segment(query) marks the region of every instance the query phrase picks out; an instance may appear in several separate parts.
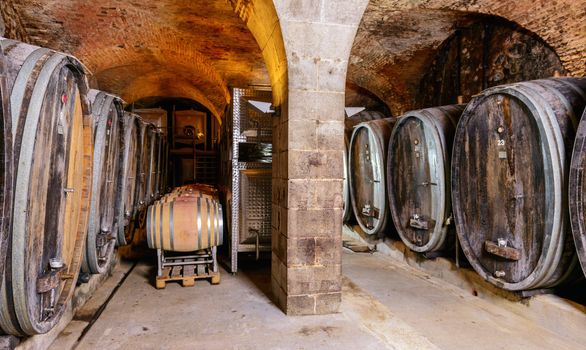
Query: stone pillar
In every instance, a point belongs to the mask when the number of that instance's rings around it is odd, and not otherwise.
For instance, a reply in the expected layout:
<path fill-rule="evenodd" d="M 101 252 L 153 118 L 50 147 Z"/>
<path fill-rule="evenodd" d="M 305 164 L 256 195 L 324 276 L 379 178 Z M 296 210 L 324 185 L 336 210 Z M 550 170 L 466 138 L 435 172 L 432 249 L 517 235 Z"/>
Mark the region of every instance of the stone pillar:
<path fill-rule="evenodd" d="M 347 65 L 351 47 L 360 20 L 368 0 L 276 0 L 275 5 L 281 26 L 287 59 L 288 73 L 288 90 L 287 99 L 281 106 L 281 116 L 274 119 L 273 229 L 272 282 L 273 292 L 280 307 L 289 315 L 323 314 L 337 312 L 341 301 L 341 255 L 343 162 L 344 142 L 344 97 Z"/>

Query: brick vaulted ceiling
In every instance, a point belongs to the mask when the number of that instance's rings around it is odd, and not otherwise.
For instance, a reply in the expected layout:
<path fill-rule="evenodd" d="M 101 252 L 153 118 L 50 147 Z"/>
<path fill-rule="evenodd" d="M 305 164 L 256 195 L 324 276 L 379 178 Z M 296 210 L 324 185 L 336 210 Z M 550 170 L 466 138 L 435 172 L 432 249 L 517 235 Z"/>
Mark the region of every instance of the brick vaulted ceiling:
<path fill-rule="evenodd" d="M 229 2 L 224 0 L 189 1 L 181 0 L 161 0 L 155 1 L 121 0 L 90 1 L 86 0 L 21 0 L 12 2 L 30 42 L 62 51 L 75 55 L 92 71 L 100 89 L 118 94 L 130 103 L 146 96 L 166 96 L 191 98 L 198 101 L 207 107 L 218 117 L 229 100 L 229 86 L 246 87 L 250 84 L 269 84 L 269 77 L 258 44 L 244 23 L 235 13 Z"/>

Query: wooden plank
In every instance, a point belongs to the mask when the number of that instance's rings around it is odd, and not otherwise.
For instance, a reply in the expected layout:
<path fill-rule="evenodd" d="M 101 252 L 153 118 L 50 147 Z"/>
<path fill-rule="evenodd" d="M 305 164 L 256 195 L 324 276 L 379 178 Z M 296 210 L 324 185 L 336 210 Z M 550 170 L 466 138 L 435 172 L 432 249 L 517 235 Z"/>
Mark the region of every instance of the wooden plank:
<path fill-rule="evenodd" d="M 484 247 L 487 252 L 491 254 L 508 260 L 512 260 L 516 261 L 520 259 L 521 255 L 520 250 L 510 247 L 505 246 L 501 246 L 491 241 L 485 241 Z"/>

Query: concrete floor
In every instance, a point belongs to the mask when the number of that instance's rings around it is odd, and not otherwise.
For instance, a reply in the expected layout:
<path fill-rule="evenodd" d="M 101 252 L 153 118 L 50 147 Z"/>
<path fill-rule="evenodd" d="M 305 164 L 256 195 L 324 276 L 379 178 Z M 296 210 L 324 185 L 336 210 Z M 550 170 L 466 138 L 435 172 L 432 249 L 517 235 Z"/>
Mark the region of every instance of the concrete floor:
<path fill-rule="evenodd" d="M 62 349 L 74 346 L 79 349 L 347 349 L 582 349 L 586 343 L 586 334 L 578 331 L 574 338 L 563 337 L 551 329 L 546 329 L 504 308 L 469 294 L 462 290 L 378 253 L 372 255 L 347 252 L 343 253 L 344 292 L 341 313 L 323 316 L 287 317 L 267 298 L 270 270 L 266 268 L 245 269 L 235 277 L 224 272 L 220 286 L 213 286 L 203 280 L 191 288 L 184 288 L 175 283 L 169 284 L 165 290 L 156 290 L 152 285 L 153 267 L 145 263 L 139 263 L 114 295 L 100 316 L 76 345 L 68 340 L 68 335 L 78 332 L 73 322 L 53 345 L 52 349 Z M 561 318 L 559 326 L 565 327 Z"/>

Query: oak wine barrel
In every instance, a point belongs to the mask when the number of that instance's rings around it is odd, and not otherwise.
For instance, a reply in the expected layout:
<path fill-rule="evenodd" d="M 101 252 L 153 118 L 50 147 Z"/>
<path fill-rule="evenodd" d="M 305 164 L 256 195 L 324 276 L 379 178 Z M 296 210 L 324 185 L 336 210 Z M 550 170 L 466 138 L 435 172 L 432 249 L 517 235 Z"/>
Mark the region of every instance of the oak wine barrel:
<path fill-rule="evenodd" d="M 386 191 L 385 161 L 387 157 L 388 143 L 395 119 L 390 118 L 360 123 L 354 129 L 350 143 L 349 160 L 349 185 L 353 212 L 361 229 L 368 235 L 382 234 L 390 222 Z"/>
<path fill-rule="evenodd" d="M 138 210 L 138 204 L 136 200 L 139 177 L 139 168 L 140 146 L 139 142 L 140 124 L 137 114 L 125 112 L 123 117 L 121 145 L 121 174 L 117 194 L 115 212 L 117 216 L 118 227 L 117 228 L 117 244 L 121 246 L 129 244 L 132 242 L 135 230 L 130 225 L 131 221 L 135 218 Z"/>
<path fill-rule="evenodd" d="M 350 201 L 349 177 L 348 160 L 348 151 L 349 141 L 354 127 L 358 124 L 362 122 L 385 118 L 382 113 L 375 111 L 362 111 L 345 119 L 345 149 L 343 163 L 344 170 L 343 187 L 343 221 L 346 222 L 350 221 L 352 214 L 352 207 Z"/>
<path fill-rule="evenodd" d="M 94 150 L 90 208 L 85 256 L 82 271 L 97 274 L 105 272 L 109 265 L 114 251 L 118 226 L 118 218 L 115 212 L 115 202 L 117 198 L 118 184 L 120 180 L 120 150 L 121 143 L 120 136 L 123 111 L 122 101 L 117 97 L 98 90 L 90 90 L 88 97 L 91 104 L 94 124 Z"/>
<path fill-rule="evenodd" d="M 390 209 L 395 227 L 402 241 L 412 250 L 418 252 L 431 252 L 441 250 L 449 234 L 453 237 L 455 233 L 451 224 L 450 157 L 453 139 L 458 121 L 465 105 L 451 105 L 408 112 L 397 120 L 389 141 L 387 165 L 388 195 Z"/>
<path fill-rule="evenodd" d="M 514 291 L 552 287 L 564 281 L 573 271 L 577 264 L 572 239 L 568 235 L 570 230 L 567 203 L 567 182 L 571 149 L 579 116 L 585 105 L 586 79 L 552 78 L 499 86 L 484 91 L 468 104 L 459 122 L 455 136 L 452 160 L 452 199 L 454 218 L 461 247 L 473 267 L 483 278 L 501 288 Z"/>
<path fill-rule="evenodd" d="M 586 203 L 584 196 L 586 189 L 586 173 L 584 170 L 586 167 L 586 108 L 579 124 L 573 149 L 570 169 L 568 197 L 571 227 L 578 257 L 583 271 L 586 274 Z"/>
<path fill-rule="evenodd" d="M 12 209 L 13 173 L 13 143 L 10 108 L 10 98 L 7 73 L 8 67 L 7 59 L 4 54 L 4 51 L 0 45 L 0 126 L 1 130 L 0 135 L 0 232 L 0 287 L 2 284 L 3 276 L 11 229 Z M 1 46 L 4 41 L 0 41 Z"/>
<path fill-rule="evenodd" d="M 222 207 L 218 201 L 207 198 L 197 197 L 179 197 L 169 202 L 156 202 L 147 209 L 147 242 L 150 249 L 162 249 L 166 251 L 185 252 L 191 252 L 223 244 L 223 218 Z"/>
<path fill-rule="evenodd" d="M 30 335 L 47 332 L 59 321 L 73 292 L 80 268 L 86 236 L 92 169 L 92 120 L 86 96 L 88 87 L 85 68 L 75 58 L 51 50 L 2 39 L 1 44 L 9 62 L 7 72 L 11 103 L 12 131 L 14 139 L 15 186 L 11 244 L 0 295 L 0 326 L 4 332 L 14 335 Z"/>

